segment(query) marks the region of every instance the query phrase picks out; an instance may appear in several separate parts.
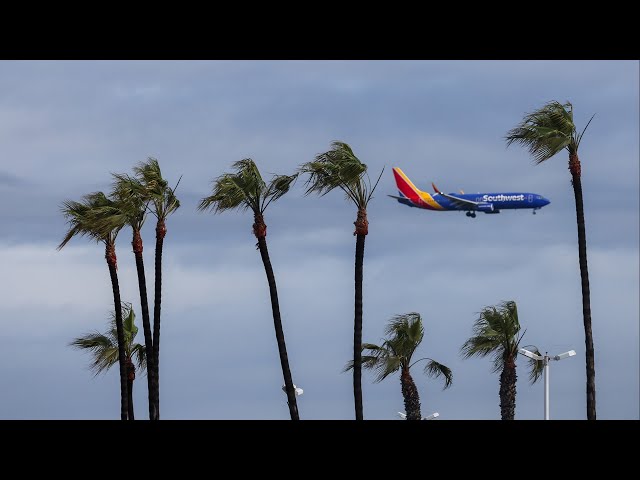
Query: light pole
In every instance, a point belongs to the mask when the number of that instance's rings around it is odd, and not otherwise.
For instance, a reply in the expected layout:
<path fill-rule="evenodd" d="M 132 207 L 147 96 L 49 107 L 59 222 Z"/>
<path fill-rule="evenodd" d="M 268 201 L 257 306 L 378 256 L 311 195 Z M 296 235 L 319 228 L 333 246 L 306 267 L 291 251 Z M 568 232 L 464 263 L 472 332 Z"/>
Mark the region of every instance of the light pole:
<path fill-rule="evenodd" d="M 422 418 L 422 420 L 432 420 L 440 416 L 438 412 L 437 412 L 432 413 L 432 414 Z M 397 412 L 398 415 L 401 419 L 405 420 L 407 415 L 403 412 Z"/>
<path fill-rule="evenodd" d="M 537 354 L 523 348 L 519 348 L 518 352 L 528 357 L 538 361 L 543 361 L 544 369 L 544 419 L 549 421 L 549 360 L 554 360 L 558 361 L 575 355 L 577 353 L 573 350 L 551 357 L 545 352 L 544 356 Z"/>

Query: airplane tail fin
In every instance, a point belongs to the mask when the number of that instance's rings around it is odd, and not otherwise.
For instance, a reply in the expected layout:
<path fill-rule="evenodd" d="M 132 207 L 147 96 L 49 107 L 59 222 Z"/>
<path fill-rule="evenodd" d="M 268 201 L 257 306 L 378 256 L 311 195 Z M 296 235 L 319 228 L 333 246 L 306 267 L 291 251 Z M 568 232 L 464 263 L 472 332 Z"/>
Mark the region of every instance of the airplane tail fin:
<path fill-rule="evenodd" d="M 396 167 L 392 169 L 397 187 L 401 196 L 405 197 L 415 204 L 419 204 L 421 201 L 422 193 L 411 181 L 404 173 L 400 168 Z"/>

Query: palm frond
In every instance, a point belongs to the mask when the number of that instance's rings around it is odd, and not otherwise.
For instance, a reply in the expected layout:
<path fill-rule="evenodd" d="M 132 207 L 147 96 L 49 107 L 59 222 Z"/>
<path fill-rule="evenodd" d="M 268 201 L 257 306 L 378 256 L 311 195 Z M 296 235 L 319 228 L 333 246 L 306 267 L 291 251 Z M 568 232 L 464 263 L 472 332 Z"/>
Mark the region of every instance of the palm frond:
<path fill-rule="evenodd" d="M 362 351 L 368 350 L 369 355 L 362 355 L 361 359 L 363 368 L 369 370 L 373 370 L 375 373 L 374 383 L 378 383 L 385 379 L 386 377 L 400 369 L 402 365 L 402 359 L 394 355 L 387 342 L 385 341 L 382 346 L 366 343 L 362 344 Z M 346 365 L 343 372 L 353 369 L 353 360 L 350 360 Z"/>
<path fill-rule="evenodd" d="M 160 220 L 164 220 L 181 206 L 175 195 L 175 191 L 180 181 L 179 179 L 175 187 L 171 188 L 166 180 L 163 178 L 158 160 L 150 156 L 145 162 L 139 162 L 133 169 L 136 177 L 144 186 L 146 193 L 146 197 L 150 200 L 152 207 L 152 213 Z"/>
<path fill-rule="evenodd" d="M 466 341 L 461 348 L 461 354 L 463 358 L 467 359 L 473 356 L 484 357 L 490 354 L 500 347 L 500 341 L 496 334 L 492 336 L 486 335 L 473 336 Z"/>
<path fill-rule="evenodd" d="M 581 136 L 576 134 L 576 129 L 573 119 L 573 108 L 570 102 L 563 104 L 552 100 L 536 111 L 526 114 L 521 123 L 507 133 L 505 137 L 507 147 L 514 143 L 527 147 L 535 163 L 541 163 L 552 157 L 563 149 L 567 149 L 571 153 L 576 153 Z"/>
<path fill-rule="evenodd" d="M 118 211 L 117 207 L 114 202 L 110 199 L 102 192 L 94 192 L 83 196 L 80 202 L 72 201 L 68 200 L 63 202 L 60 209 L 67 221 L 69 228 L 62 241 L 56 249 L 60 250 L 76 235 L 87 236 L 97 242 L 102 241 L 106 243 L 113 243 L 119 231 L 125 225 L 121 222 L 113 222 L 107 225 L 103 218 Z"/>
<path fill-rule="evenodd" d="M 315 157 L 314 161 L 308 162 L 300 166 L 299 172 L 309 175 L 305 183 L 307 188 L 305 194 L 317 193 L 322 196 L 337 188 L 343 191 L 346 197 L 360 208 L 366 208 L 375 187 L 371 188 L 370 182 L 366 182 L 364 176 L 368 167 L 358 159 L 349 145 L 339 141 L 333 141 L 331 150 L 320 154 Z"/>
<path fill-rule="evenodd" d="M 137 365 L 139 370 L 142 371 L 146 370 L 147 364 L 146 355 L 146 351 L 145 346 L 138 343 L 133 345 L 132 352 L 132 357 L 135 358 Z"/>
<path fill-rule="evenodd" d="M 233 173 L 225 173 L 214 180 L 212 195 L 202 199 L 197 209 L 204 211 L 211 209 L 215 213 L 238 208 L 245 210 L 250 209 L 256 213 L 261 213 L 262 199 L 267 187 L 257 167 L 252 159 L 248 158 L 233 163 L 232 167 L 237 171 Z"/>
<path fill-rule="evenodd" d="M 473 356 L 482 357 L 491 356 L 493 364 L 493 373 L 501 370 L 504 364 L 505 354 L 516 355 L 521 336 L 519 334 L 521 328 L 519 322 L 516 303 L 512 301 L 503 301 L 497 306 L 487 306 L 482 309 L 473 325 L 473 335 L 462 346 L 460 352 L 463 358 L 467 359 Z"/>
<path fill-rule="evenodd" d="M 277 200 L 286 194 L 294 183 L 298 175 L 297 173 L 291 176 L 285 175 L 274 175 L 272 179 L 269 183 L 266 190 L 262 196 L 260 212 L 263 213 L 269 205 L 272 202 Z"/>
<path fill-rule="evenodd" d="M 98 332 L 94 332 L 81 337 L 75 338 L 69 345 L 77 349 L 84 350 L 88 350 L 91 354 L 93 359 L 90 368 L 96 375 L 107 370 L 118 361 L 118 353 L 117 346 L 113 344 L 110 338 Z"/>
<path fill-rule="evenodd" d="M 104 371 L 105 372 L 119 361 L 118 343 L 116 321 L 114 312 L 110 312 L 110 317 L 107 332 L 103 334 L 97 331 L 78 338 L 74 339 L 69 345 L 75 348 L 89 351 L 92 356 L 92 362 L 90 368 L 96 375 Z M 135 315 L 131 303 L 126 302 L 122 302 L 122 314 L 124 330 L 125 346 L 125 353 L 127 357 L 132 357 L 137 356 L 138 363 L 142 368 L 146 368 L 145 346 L 133 342 L 139 329 L 135 326 Z"/>
<path fill-rule="evenodd" d="M 577 136 L 576 146 L 576 150 L 578 148 L 581 142 L 583 136 L 591 122 L 595 116 L 595 114 L 594 114 L 587 123 L 585 127 L 581 133 Z"/>
<path fill-rule="evenodd" d="M 432 359 L 428 359 L 429 361 L 425 365 L 424 369 L 424 373 L 429 376 L 434 378 L 443 377 L 445 384 L 443 389 L 450 387 L 452 383 L 452 373 L 451 369 L 442 364 L 439 363 Z"/>
<path fill-rule="evenodd" d="M 527 361 L 529 373 L 529 380 L 532 385 L 540 379 L 543 374 L 544 370 L 544 360 L 536 360 L 527 356 Z M 539 356 L 543 356 L 537 347 L 532 345 L 527 345 L 526 349 Z"/>
<path fill-rule="evenodd" d="M 118 211 L 112 211 L 110 215 L 105 214 L 104 221 L 106 226 L 117 224 L 119 221 L 129 225 L 135 230 L 141 230 L 146 218 L 147 206 L 151 199 L 145 186 L 140 180 L 127 174 L 112 173 L 113 181 L 110 196 L 115 202 Z"/>

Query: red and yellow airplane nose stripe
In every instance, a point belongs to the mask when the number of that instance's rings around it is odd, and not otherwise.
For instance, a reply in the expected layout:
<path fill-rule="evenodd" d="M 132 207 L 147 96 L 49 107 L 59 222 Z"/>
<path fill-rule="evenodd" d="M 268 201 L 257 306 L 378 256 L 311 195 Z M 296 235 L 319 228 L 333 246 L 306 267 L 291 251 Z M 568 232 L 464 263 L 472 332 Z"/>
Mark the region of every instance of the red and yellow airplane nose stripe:
<path fill-rule="evenodd" d="M 429 193 L 419 190 L 402 171 L 400 168 L 394 167 L 393 169 L 394 176 L 398 189 L 403 195 L 416 204 L 424 208 L 435 210 L 444 210 L 444 207 L 439 204 Z"/>

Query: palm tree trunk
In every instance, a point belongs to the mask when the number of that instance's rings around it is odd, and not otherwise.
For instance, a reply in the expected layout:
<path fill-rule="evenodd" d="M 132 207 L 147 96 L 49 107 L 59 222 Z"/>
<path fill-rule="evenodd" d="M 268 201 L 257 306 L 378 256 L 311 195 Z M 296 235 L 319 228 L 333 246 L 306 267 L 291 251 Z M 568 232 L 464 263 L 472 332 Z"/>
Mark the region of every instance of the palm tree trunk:
<path fill-rule="evenodd" d="M 142 318 L 146 352 L 153 352 L 152 334 L 151 330 L 149 313 L 147 296 L 146 281 L 142 252 L 143 252 L 143 246 L 139 230 L 134 230 L 132 245 L 136 264 L 141 304 Z M 154 400 L 154 363 L 153 354 L 147 356 L 148 370 L 147 368 L 148 390 L 149 416 L 149 420 L 155 420 L 155 412 L 156 412 Z"/>
<path fill-rule="evenodd" d="M 514 420 L 515 416 L 516 396 L 516 383 L 517 379 L 516 370 L 516 366 L 513 357 L 509 359 L 505 360 L 502 372 L 500 378 L 500 389 L 499 393 L 500 397 L 501 419 L 504 420 Z"/>
<path fill-rule="evenodd" d="M 133 394 L 132 392 L 133 388 L 133 383 L 132 379 L 127 381 L 128 393 L 128 419 L 131 420 L 135 420 L 134 415 Z"/>
<path fill-rule="evenodd" d="M 127 357 L 127 365 L 128 375 L 127 380 L 128 402 L 128 420 L 135 420 L 134 414 L 133 393 L 132 394 L 133 387 L 133 383 L 135 379 L 135 367 L 130 357 Z"/>
<path fill-rule="evenodd" d="M 275 278 L 269 256 L 266 240 L 266 227 L 261 215 L 255 215 L 254 232 L 258 240 L 258 245 L 264 266 L 269 286 L 273 317 L 277 343 L 284 380 L 291 420 L 299 420 L 299 416 L 293 383 L 287 355 L 286 347 L 280 312 Z"/>
<path fill-rule="evenodd" d="M 108 265 L 112 286 L 114 301 L 115 315 L 117 335 L 121 393 L 121 420 L 127 420 L 128 416 L 128 395 L 124 330 L 122 314 L 122 310 L 117 270 L 117 261 L 115 251 L 115 245 L 107 243 L 105 251 L 105 257 Z"/>
<path fill-rule="evenodd" d="M 404 369 L 403 367 L 401 374 L 401 384 L 405 407 L 406 417 L 407 420 L 421 420 L 421 409 L 418 391 L 416 386 L 410 374 L 409 369 Z"/>
<path fill-rule="evenodd" d="M 596 420 L 595 364 L 595 359 L 592 329 L 590 302 L 590 293 L 588 271 L 585 226 L 581 180 L 581 169 L 578 156 L 576 155 L 570 155 L 569 166 L 572 176 L 572 182 L 575 198 L 578 235 L 578 248 L 582 295 L 583 319 L 585 333 L 586 361 L 586 367 L 587 383 L 586 387 L 587 403 L 587 416 L 588 420 Z"/>
<path fill-rule="evenodd" d="M 363 420 L 363 406 L 361 380 L 361 375 L 362 363 L 361 359 L 362 343 L 363 302 L 362 296 L 363 272 L 363 263 L 365 242 L 366 236 L 363 234 L 357 234 L 355 258 L 355 304 L 354 327 L 354 340 L 353 383 L 355 407 L 356 420 Z"/>
<path fill-rule="evenodd" d="M 158 220 L 156 228 L 155 272 L 154 318 L 153 319 L 153 358 L 154 380 L 154 397 L 156 421 L 160 419 L 159 398 L 159 356 L 160 334 L 161 301 L 162 297 L 162 264 L 163 242 L 166 232 L 166 226 L 164 220 Z"/>

